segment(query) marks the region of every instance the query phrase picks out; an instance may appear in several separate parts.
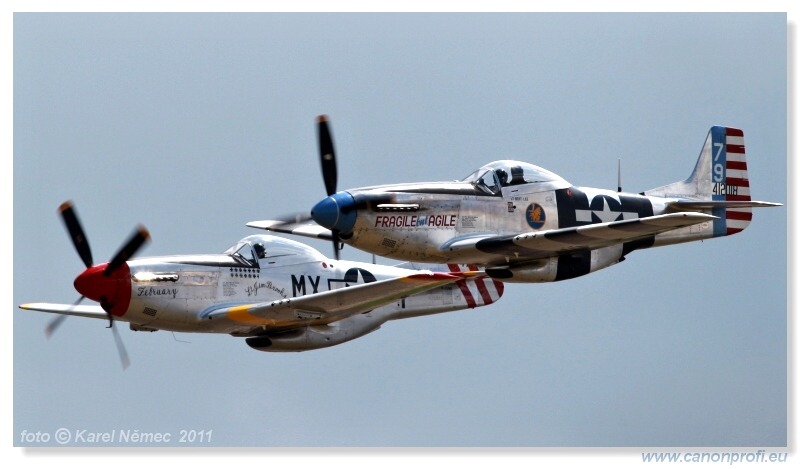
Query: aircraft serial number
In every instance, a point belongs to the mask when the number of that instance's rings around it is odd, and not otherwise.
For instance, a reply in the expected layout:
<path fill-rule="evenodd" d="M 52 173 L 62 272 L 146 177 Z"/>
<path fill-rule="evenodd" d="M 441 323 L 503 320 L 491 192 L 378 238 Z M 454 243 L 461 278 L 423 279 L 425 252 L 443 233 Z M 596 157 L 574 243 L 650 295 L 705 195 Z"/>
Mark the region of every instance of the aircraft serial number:
<path fill-rule="evenodd" d="M 738 195 L 738 186 L 720 183 L 715 183 L 713 189 L 712 193 L 716 195 Z"/>

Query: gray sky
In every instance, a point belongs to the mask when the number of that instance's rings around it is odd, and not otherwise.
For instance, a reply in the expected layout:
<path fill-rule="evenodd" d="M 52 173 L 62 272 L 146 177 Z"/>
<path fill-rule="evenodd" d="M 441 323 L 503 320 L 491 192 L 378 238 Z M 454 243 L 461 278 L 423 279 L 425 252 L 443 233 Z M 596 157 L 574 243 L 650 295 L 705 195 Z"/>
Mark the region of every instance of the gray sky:
<path fill-rule="evenodd" d="M 316 156 L 314 117 L 329 114 L 339 161 L 339 188 L 406 181 L 458 179 L 492 159 L 518 159 L 544 166 L 576 185 L 615 188 L 617 158 L 622 158 L 624 190 L 638 192 L 688 177 L 710 126 L 720 124 L 744 129 L 753 198 L 787 203 L 787 23 L 785 14 L 21 14 L 14 17 L 13 300 L 6 305 L 13 316 L 13 443 L 19 445 L 22 431 L 137 429 L 143 432 L 213 431 L 214 446 L 273 446 L 778 447 L 787 445 L 787 207 L 759 210 L 747 231 L 728 238 L 633 253 L 622 264 L 582 278 L 553 284 L 508 286 L 501 302 L 486 308 L 389 323 L 372 335 L 328 349 L 297 354 L 263 354 L 228 336 L 133 332 L 120 328 L 133 364 L 123 373 L 111 335 L 103 322 L 70 317 L 49 341 L 43 331 L 51 315 L 17 310 L 16 305 L 30 301 L 71 302 L 78 298 L 71 281 L 83 268 L 55 212 L 61 201 L 75 201 L 98 263 L 112 255 L 138 222 L 147 225 L 153 238 L 141 255 L 219 252 L 253 231 L 245 222 L 308 209 L 325 194 Z M 371 257 L 347 246 L 344 258 L 369 261 Z M 330 256 L 330 244 L 307 242 Z"/>

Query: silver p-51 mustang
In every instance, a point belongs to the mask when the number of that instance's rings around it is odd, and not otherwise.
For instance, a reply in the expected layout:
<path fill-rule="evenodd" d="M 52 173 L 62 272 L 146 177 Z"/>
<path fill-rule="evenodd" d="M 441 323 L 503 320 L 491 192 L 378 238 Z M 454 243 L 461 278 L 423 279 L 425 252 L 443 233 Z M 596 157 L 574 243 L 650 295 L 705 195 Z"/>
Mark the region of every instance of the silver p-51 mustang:
<path fill-rule="evenodd" d="M 636 250 L 731 235 L 744 230 L 752 220 L 752 208 L 782 205 L 752 200 L 748 176 L 743 131 L 734 128 L 715 126 L 710 129 L 694 169 L 688 179 L 639 193 L 634 193 L 575 186 L 548 170 L 528 163 L 506 160 L 489 163 L 460 181 L 384 185 L 337 191 L 335 153 L 326 117 L 321 115 L 318 122 L 321 163 L 328 196 L 313 207 L 310 215 L 298 215 L 288 220 L 268 220 L 249 222 L 248 226 L 274 231 L 333 240 L 337 251 L 343 243 L 383 257 L 421 262 L 475 264 L 483 267 L 491 277 L 508 282 L 547 282 L 574 278 L 614 265 Z"/>
<path fill-rule="evenodd" d="M 244 338 L 249 347 L 262 351 L 302 351 L 337 345 L 375 331 L 386 321 L 484 306 L 496 301 L 503 295 L 503 284 L 487 277 L 483 272 L 455 265 L 431 265 L 429 271 L 329 259 L 310 247 L 295 241 L 268 235 L 247 236 L 222 254 L 167 256 L 130 259 L 150 236 L 141 226 L 108 263 L 94 264 L 86 236 L 71 203 L 64 203 L 59 210 L 75 246 L 86 268 L 74 281 L 75 288 L 82 295 L 76 304 L 28 303 L 19 308 L 60 314 L 48 327 L 49 333 L 68 315 L 110 320 L 110 328 L 117 321 L 128 322 L 133 331 L 166 331 L 221 333 Z M 117 333 L 113 328 L 124 364 L 128 359 Z M 96 301 L 100 305 L 80 305 L 84 297 Z"/>

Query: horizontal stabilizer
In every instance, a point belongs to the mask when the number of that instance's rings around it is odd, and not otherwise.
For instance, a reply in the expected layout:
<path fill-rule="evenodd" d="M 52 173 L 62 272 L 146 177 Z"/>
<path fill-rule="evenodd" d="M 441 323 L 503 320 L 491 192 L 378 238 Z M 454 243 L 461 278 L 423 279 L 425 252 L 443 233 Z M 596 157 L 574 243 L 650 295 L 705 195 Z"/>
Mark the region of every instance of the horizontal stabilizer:
<path fill-rule="evenodd" d="M 702 201 L 678 201 L 667 203 L 668 210 L 682 212 L 680 211 L 708 210 L 716 208 L 751 208 L 778 207 L 784 205 L 779 203 L 747 200 L 745 201 L 721 200 L 706 200 Z"/>
<path fill-rule="evenodd" d="M 298 221 L 276 220 L 265 220 L 248 222 L 245 226 L 281 233 L 290 234 L 320 239 L 333 240 L 331 231 L 319 225 L 311 219 L 301 219 Z"/>

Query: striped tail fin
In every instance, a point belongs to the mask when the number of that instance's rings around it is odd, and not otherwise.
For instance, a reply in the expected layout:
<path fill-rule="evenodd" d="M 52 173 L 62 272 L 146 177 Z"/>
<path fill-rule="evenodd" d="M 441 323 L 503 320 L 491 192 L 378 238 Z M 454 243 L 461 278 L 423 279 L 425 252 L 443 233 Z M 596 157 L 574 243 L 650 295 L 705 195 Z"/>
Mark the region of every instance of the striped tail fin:
<path fill-rule="evenodd" d="M 751 202 L 750 185 L 747 173 L 743 130 L 724 127 L 712 127 L 709 137 L 712 141 L 712 200 L 718 201 Z M 712 215 L 720 217 L 714 224 L 714 236 L 724 236 L 737 233 L 745 229 L 750 223 L 752 219 L 752 209 L 746 206 L 730 208 L 719 207 L 712 209 Z"/>
<path fill-rule="evenodd" d="M 687 180 L 667 185 L 645 192 L 645 195 L 678 199 L 667 204 L 670 211 L 703 211 L 719 218 L 713 222 L 713 237 L 726 236 L 743 231 L 752 221 L 752 207 L 769 207 L 782 205 L 768 202 L 752 201 L 748 175 L 743 131 L 737 128 L 714 126 L 709 131 L 692 174 Z"/>

